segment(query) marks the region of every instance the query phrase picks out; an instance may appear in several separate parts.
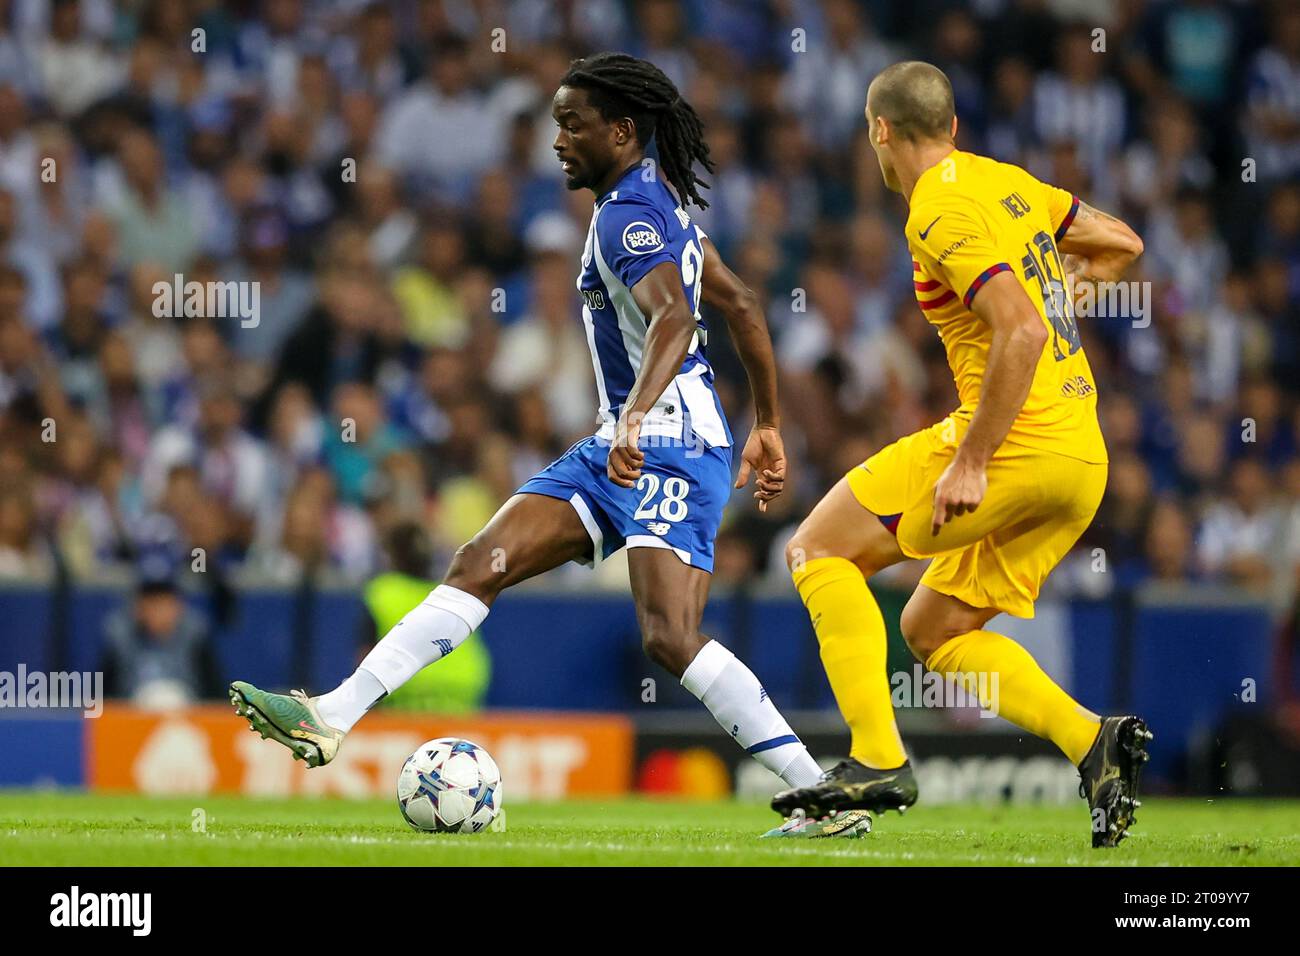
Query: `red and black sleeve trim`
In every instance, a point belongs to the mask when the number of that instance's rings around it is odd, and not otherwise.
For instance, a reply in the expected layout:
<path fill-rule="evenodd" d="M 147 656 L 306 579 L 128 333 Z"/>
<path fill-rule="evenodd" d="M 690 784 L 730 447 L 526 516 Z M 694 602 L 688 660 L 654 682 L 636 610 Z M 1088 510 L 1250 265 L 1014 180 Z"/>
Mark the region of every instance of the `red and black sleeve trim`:
<path fill-rule="evenodd" d="M 1057 229 L 1054 237 L 1055 241 L 1059 243 L 1064 237 L 1075 217 L 1079 209 L 1080 201 L 1077 196 L 1073 196 L 1071 206 L 1068 212 Z"/>
<path fill-rule="evenodd" d="M 972 283 L 962 299 L 964 304 L 968 309 L 975 295 L 990 278 L 998 273 L 1005 271 L 1010 272 L 1011 268 L 1009 264 L 1002 262 L 994 265 L 983 271 Z"/>

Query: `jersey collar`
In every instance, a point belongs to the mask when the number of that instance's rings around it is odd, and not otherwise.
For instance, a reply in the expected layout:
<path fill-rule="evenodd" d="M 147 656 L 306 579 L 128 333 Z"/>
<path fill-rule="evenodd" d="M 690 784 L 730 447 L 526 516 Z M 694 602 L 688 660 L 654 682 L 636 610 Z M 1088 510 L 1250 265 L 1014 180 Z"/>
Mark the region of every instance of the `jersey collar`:
<path fill-rule="evenodd" d="M 617 192 L 622 185 L 641 168 L 642 162 L 638 161 L 630 166 L 619 178 L 611 189 L 600 195 L 596 200 L 596 206 L 601 205 Z"/>
<path fill-rule="evenodd" d="M 956 163 L 964 163 L 967 154 L 960 149 L 954 148 L 952 152 L 934 165 L 923 171 L 914 185 L 912 194 L 914 197 L 924 182 L 928 183 L 931 178 L 941 175 L 943 168 L 950 158 Z"/>

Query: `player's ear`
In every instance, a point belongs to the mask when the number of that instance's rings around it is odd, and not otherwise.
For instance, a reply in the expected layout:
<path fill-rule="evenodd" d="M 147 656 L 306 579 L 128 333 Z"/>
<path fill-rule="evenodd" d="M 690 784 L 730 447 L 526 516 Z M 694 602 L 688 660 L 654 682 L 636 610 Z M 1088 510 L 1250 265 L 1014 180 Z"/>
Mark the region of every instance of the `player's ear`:
<path fill-rule="evenodd" d="M 954 114 L 951 125 L 951 132 L 950 130 L 951 139 L 955 142 L 958 130 L 958 117 Z"/>
<path fill-rule="evenodd" d="M 615 121 L 615 141 L 616 145 L 621 146 L 625 145 L 634 139 L 636 135 L 635 125 L 632 119 L 628 117 L 624 117 Z"/>

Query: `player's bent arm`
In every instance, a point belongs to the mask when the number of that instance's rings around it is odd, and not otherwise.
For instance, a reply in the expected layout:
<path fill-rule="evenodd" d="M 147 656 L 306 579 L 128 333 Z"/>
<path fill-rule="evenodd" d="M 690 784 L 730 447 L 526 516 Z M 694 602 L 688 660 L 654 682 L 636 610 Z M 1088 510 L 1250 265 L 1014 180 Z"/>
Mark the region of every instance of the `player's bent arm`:
<path fill-rule="evenodd" d="M 1042 318 L 1011 272 L 1000 272 L 986 282 L 972 301 L 972 311 L 993 329 L 978 406 L 956 454 L 935 485 L 931 534 L 937 535 L 947 521 L 978 508 L 987 489 L 987 464 L 1004 440 L 1029 393 L 1040 356 L 1049 336 Z"/>
<path fill-rule="evenodd" d="M 1062 254 L 1076 256 L 1076 275 L 1080 278 L 1102 281 L 1118 281 L 1137 257 L 1142 254 L 1144 247 L 1142 240 L 1126 223 L 1080 201 L 1079 207 L 1065 234 L 1056 245 Z"/>
<path fill-rule="evenodd" d="M 777 397 L 777 372 L 770 335 L 758 296 L 725 265 L 712 242 L 707 237 L 703 239 L 704 263 L 702 298 L 705 303 L 718 310 L 724 317 L 749 381 L 754 402 L 756 426 L 779 427 L 779 411 Z"/>
<path fill-rule="evenodd" d="M 1049 333 L 1041 315 L 1012 273 L 1003 272 L 995 275 L 980 288 L 972 303 L 973 312 L 991 328 L 992 334 L 979 404 L 956 456 L 982 470 L 1004 440 L 1028 396 L 1042 351 L 1048 341 Z"/>
<path fill-rule="evenodd" d="M 648 323 L 641 368 L 623 410 L 624 418 L 632 414 L 642 418 L 652 408 L 679 372 L 688 352 L 697 324 L 684 292 L 680 269 L 675 262 L 663 262 L 651 269 L 631 290 L 632 296 Z"/>
<path fill-rule="evenodd" d="M 666 261 L 652 268 L 631 290 L 633 298 L 648 324 L 640 370 L 620 414 L 607 463 L 607 473 L 611 481 L 623 487 L 633 487 L 640 476 L 644 455 L 637 446 L 641 422 L 681 369 L 697 326 L 693 313 L 684 294 L 680 269 L 676 263 Z"/>

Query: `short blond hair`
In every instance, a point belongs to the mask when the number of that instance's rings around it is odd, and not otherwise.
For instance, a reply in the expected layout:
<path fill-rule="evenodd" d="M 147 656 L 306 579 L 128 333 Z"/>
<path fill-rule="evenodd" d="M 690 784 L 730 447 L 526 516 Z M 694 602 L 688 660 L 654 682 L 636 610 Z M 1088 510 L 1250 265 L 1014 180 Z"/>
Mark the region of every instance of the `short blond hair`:
<path fill-rule="evenodd" d="M 921 61 L 902 61 L 887 68 L 876 76 L 869 89 L 868 105 L 873 116 L 883 116 L 898 135 L 905 140 L 946 139 L 950 136 L 955 111 L 952 87 L 946 75 L 934 65 Z"/>

